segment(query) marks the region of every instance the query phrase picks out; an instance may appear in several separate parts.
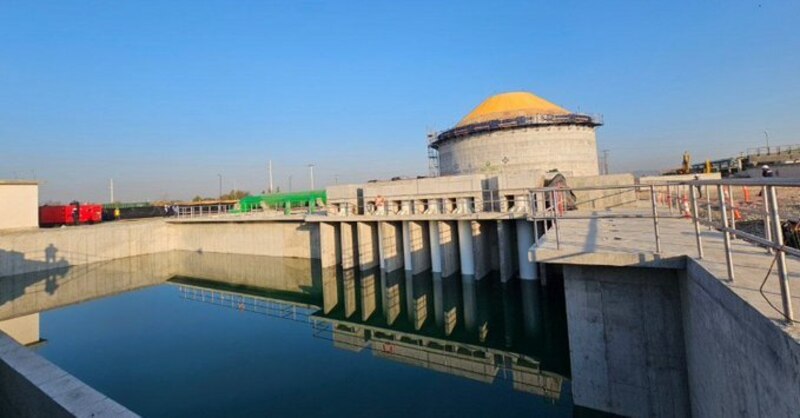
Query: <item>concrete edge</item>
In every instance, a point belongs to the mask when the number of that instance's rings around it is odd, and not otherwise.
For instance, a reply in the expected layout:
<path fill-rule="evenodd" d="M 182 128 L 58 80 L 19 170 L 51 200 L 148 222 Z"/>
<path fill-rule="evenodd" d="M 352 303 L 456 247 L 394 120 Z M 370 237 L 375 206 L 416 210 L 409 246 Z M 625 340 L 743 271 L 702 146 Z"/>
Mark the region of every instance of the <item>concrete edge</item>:
<path fill-rule="evenodd" d="M 0 331 L 0 385 L 3 389 L 0 394 L 0 407 L 9 408 L 3 415 L 14 416 L 46 417 L 59 416 L 96 417 L 138 417 L 138 415 L 84 383 L 57 366 L 20 344 L 4 333 Z"/>
<path fill-rule="evenodd" d="M 621 267 L 635 267 L 681 269 L 686 268 L 686 255 L 663 257 L 657 253 L 648 252 L 633 253 L 623 252 L 597 252 L 583 251 L 569 252 L 569 250 L 557 250 L 538 248 L 534 245 L 529 250 L 529 261 L 548 264 L 568 264 L 602 266 Z"/>

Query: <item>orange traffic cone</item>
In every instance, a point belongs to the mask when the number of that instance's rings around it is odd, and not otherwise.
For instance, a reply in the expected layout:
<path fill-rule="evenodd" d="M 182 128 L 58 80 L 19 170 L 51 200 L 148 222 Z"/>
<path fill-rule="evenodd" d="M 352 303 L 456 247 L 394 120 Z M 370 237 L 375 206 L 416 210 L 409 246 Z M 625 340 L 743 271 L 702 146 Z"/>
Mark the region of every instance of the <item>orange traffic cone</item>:
<path fill-rule="evenodd" d="M 689 207 L 688 200 L 686 196 L 684 195 L 682 199 L 682 207 L 683 217 L 687 219 L 691 219 L 692 217 Z"/>
<path fill-rule="evenodd" d="M 749 189 L 745 186 L 743 188 L 744 199 L 744 203 L 748 204 L 752 203 L 751 201 Z"/>

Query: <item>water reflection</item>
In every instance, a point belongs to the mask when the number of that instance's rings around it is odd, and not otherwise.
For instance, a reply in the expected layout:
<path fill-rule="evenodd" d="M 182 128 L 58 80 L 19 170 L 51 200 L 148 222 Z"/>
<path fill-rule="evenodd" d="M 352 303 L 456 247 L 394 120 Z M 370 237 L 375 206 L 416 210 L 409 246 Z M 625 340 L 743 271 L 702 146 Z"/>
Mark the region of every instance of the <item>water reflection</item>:
<path fill-rule="evenodd" d="M 503 285 L 492 279 L 476 281 L 471 277 L 452 277 L 444 278 L 427 273 L 412 276 L 402 271 L 390 274 L 377 271 L 333 271 L 322 278 L 333 289 L 353 289 L 342 292 L 330 291 L 323 292 L 324 309 L 311 315 L 316 336 L 330 339 L 336 347 L 353 351 L 370 350 L 374 356 L 488 383 L 500 378 L 512 380 L 514 389 L 558 400 L 568 373 L 568 351 L 565 333 L 546 333 L 542 324 L 546 311 L 559 308 L 542 302 L 542 290 L 536 282 L 524 281 Z M 349 299 L 359 296 L 355 289 L 360 289 L 362 315 L 354 315 L 351 306 L 358 305 Z M 382 316 L 373 316 L 378 299 L 383 302 Z M 378 275 L 381 281 L 380 290 L 373 287 Z M 557 321 L 557 312 L 550 312 L 550 318 Z"/>
<path fill-rule="evenodd" d="M 368 271 L 323 269 L 308 260 L 184 252 L 174 252 L 74 267 L 54 273 L 1 278 L 2 286 L 23 286 L 28 290 L 0 302 L 0 320 L 17 317 L 167 282 L 173 285 L 180 300 L 309 324 L 309 335 L 330 341 L 335 348 L 355 352 L 369 352 L 373 357 L 487 383 L 510 381 L 513 389 L 555 401 L 563 398 L 568 391 L 569 360 L 563 299 L 559 289 L 543 289 L 535 282 L 517 281 L 502 285 L 495 276 L 478 281 L 471 277 L 444 277 L 427 273 L 411 275 L 401 270 L 388 274 L 377 269 Z"/>

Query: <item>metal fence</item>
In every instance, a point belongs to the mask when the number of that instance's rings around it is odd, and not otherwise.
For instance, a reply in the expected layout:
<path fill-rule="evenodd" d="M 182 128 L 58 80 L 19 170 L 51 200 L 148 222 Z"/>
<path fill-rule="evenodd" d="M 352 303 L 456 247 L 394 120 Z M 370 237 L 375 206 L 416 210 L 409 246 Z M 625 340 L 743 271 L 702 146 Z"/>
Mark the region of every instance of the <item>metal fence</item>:
<path fill-rule="evenodd" d="M 785 189 L 789 199 L 795 191 L 800 199 L 800 180 L 765 178 L 761 179 L 740 179 L 700 180 L 662 184 L 646 184 L 573 188 L 543 188 L 531 189 L 528 196 L 530 208 L 529 219 L 533 221 L 544 221 L 543 226 L 553 233 L 557 249 L 561 248 L 559 222 L 569 219 L 634 218 L 653 220 L 653 249 L 655 253 L 662 253 L 662 235 L 659 220 L 666 218 L 689 218 L 693 223 L 697 259 L 705 258 L 703 239 L 701 230 L 707 228 L 722 232 L 728 280 L 733 281 L 736 274 L 732 250 L 732 239 L 738 238 L 763 248 L 775 256 L 771 268 L 777 266 L 783 309 L 782 314 L 788 322 L 794 322 L 788 278 L 786 255 L 800 257 L 800 250 L 786 244 L 787 237 L 795 245 L 800 244 L 800 228 L 787 228 L 782 221 L 782 215 L 797 219 L 798 213 L 791 212 L 797 207 L 778 199 L 779 190 Z M 601 191 L 607 193 L 613 193 L 625 190 L 636 194 L 636 210 L 616 212 L 612 211 L 594 212 L 574 210 L 582 203 L 574 200 L 574 191 Z M 541 222 L 533 222 L 537 229 Z"/>
<path fill-rule="evenodd" d="M 231 204 L 211 204 L 209 205 L 197 205 L 177 206 L 176 209 L 175 216 L 182 218 L 191 218 L 215 215 L 226 214 L 230 212 L 234 209 L 235 205 Z"/>

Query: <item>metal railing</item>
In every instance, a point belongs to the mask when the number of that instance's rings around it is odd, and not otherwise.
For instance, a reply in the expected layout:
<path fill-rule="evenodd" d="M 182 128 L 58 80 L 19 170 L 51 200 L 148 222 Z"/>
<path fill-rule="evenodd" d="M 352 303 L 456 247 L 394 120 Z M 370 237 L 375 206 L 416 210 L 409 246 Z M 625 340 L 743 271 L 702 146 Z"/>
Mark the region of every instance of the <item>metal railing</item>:
<path fill-rule="evenodd" d="M 445 214 L 471 214 L 488 212 L 493 213 L 512 213 L 516 212 L 527 213 L 528 209 L 527 189 L 512 189 L 508 190 L 487 189 L 470 193 L 429 193 L 414 195 L 372 196 L 364 198 L 364 203 L 355 203 L 348 201 L 330 201 L 328 208 L 328 215 L 337 216 L 363 215 L 376 216 L 402 215 Z"/>
<path fill-rule="evenodd" d="M 665 218 L 687 218 L 693 222 L 697 259 L 704 259 L 705 255 L 701 230 L 704 226 L 722 233 L 728 279 L 733 282 L 736 273 L 732 247 L 732 239 L 740 239 L 764 248 L 771 254 L 775 254 L 773 265 L 777 266 L 783 309 L 781 313 L 789 323 L 794 322 L 786 261 L 786 255 L 800 257 L 799 249 L 786 245 L 778 196 L 778 188 L 795 188 L 800 194 L 800 179 L 787 179 L 764 178 L 756 179 L 699 180 L 658 184 L 647 184 L 570 188 L 562 187 L 536 188 L 529 191 L 530 211 L 528 215 L 536 227 L 544 220 L 544 228 L 553 232 L 557 249 L 562 248 L 558 222 L 568 219 L 636 218 L 652 219 L 654 252 L 662 253 L 662 237 L 659 220 Z M 583 191 L 615 192 L 625 190 L 636 194 L 635 206 L 641 210 L 619 213 L 610 212 L 598 213 L 588 213 L 575 210 L 582 203 L 569 198 L 572 193 Z M 737 228 L 737 221 L 750 227 L 757 225 L 763 229 L 761 236 L 753 231 Z M 733 198 L 737 190 L 744 201 Z M 792 237 L 796 243 L 800 243 L 800 235 Z M 745 220 L 742 213 L 753 216 Z M 757 190 L 758 194 L 755 199 L 752 195 Z M 798 217 L 800 212 L 791 215 Z"/>
<path fill-rule="evenodd" d="M 225 214 L 233 210 L 236 205 L 230 204 L 212 204 L 210 205 L 199 205 L 177 206 L 176 211 L 176 216 L 180 218 L 191 218 Z"/>

